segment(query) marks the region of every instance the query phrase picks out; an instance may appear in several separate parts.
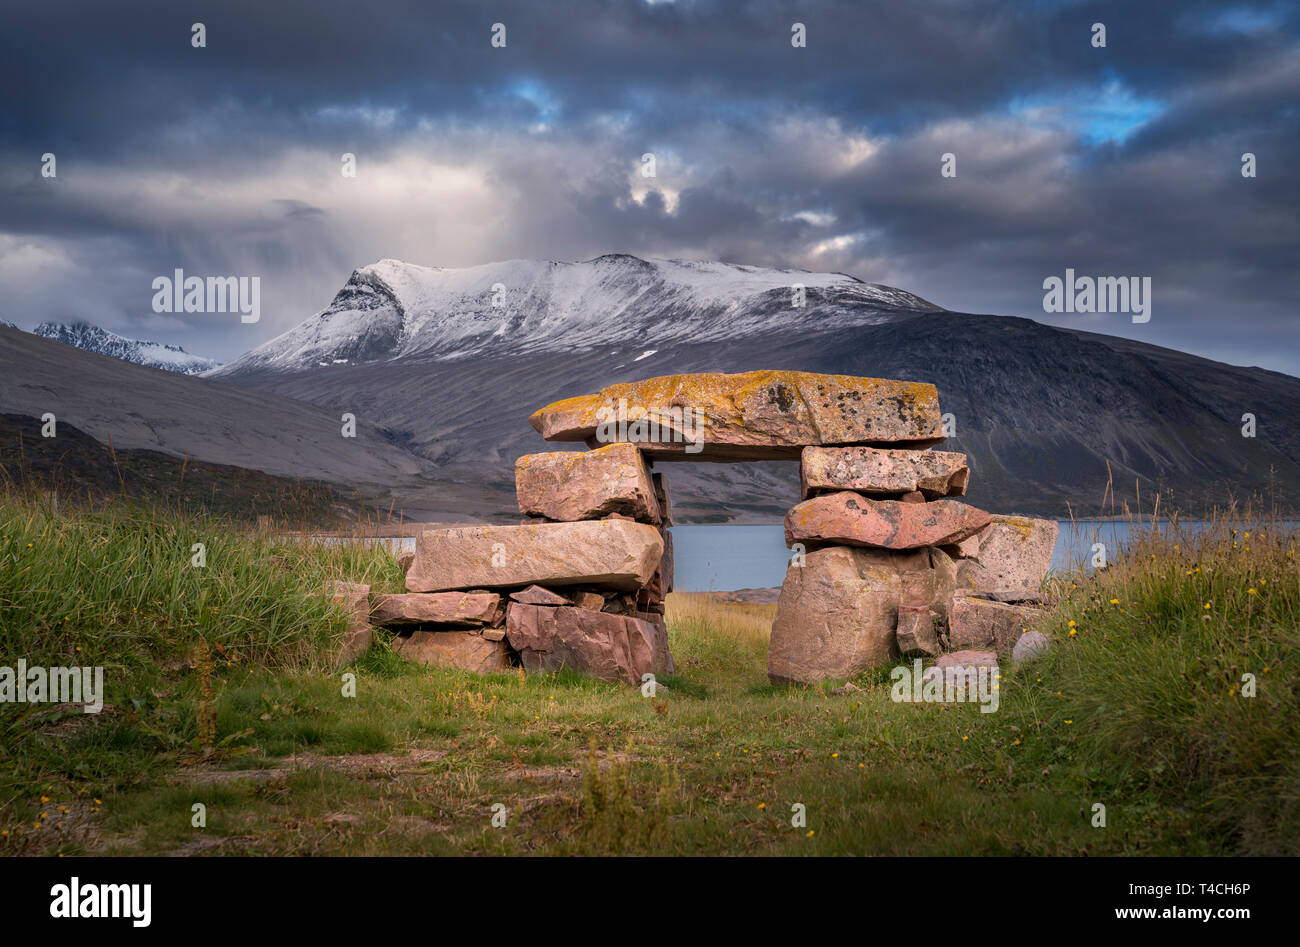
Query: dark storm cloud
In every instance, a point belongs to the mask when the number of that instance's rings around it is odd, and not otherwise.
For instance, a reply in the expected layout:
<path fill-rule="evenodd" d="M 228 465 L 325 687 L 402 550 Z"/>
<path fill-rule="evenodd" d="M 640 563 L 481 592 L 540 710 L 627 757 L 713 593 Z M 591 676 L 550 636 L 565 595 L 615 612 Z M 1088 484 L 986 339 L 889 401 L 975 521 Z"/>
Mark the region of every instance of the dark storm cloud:
<path fill-rule="evenodd" d="M 1294 269 L 1300 191 L 1295 182 L 1300 51 L 1293 5 L 1165 2 L 709 3 L 570 0 L 560 3 L 313 3 L 64 4 L 9 10 L 0 40 L 0 80 L 9 92 L 0 122 L 0 316 L 30 326 L 46 318 L 87 318 L 228 358 L 323 307 L 352 267 L 389 255 L 431 265 L 464 265 L 512 257 L 586 258 L 611 250 L 836 270 L 901 286 L 956 310 L 1005 312 L 1135 337 L 1226 359 L 1300 372 Z M 196 271 L 262 274 L 264 323 L 237 329 L 206 316 L 157 316 L 148 309 L 148 281 L 178 265 Z M 1135 327 L 1125 315 L 1050 317 L 1041 312 L 1042 280 L 1067 268 L 1095 275 L 1151 275 L 1156 290 L 1153 322 Z M 338 172 L 342 152 L 357 154 L 358 178 L 347 183 Z M 57 154 L 58 179 L 39 177 L 40 154 Z M 939 178 L 939 155 L 957 155 L 958 178 Z M 1241 178 L 1240 155 L 1257 154 L 1261 176 Z M 790 47 L 790 24 L 807 24 L 808 49 Z M 190 23 L 207 25 L 207 49 L 190 47 Z M 489 47 L 491 25 L 506 23 L 507 49 Z M 636 174 L 644 151 L 657 156 L 656 178 Z M 1106 23 L 1107 48 L 1089 45 L 1092 23 Z"/>
<path fill-rule="evenodd" d="M 797 107 L 803 101 L 889 129 L 985 107 L 1019 91 L 1067 91 L 1097 75 L 1101 56 L 1140 89 L 1163 89 L 1239 67 L 1243 59 L 1290 46 L 1295 14 L 1279 13 L 1279 29 L 1262 35 L 1209 27 L 1220 5 L 1179 3 L 1023 4 L 975 3 L 655 3 L 570 0 L 560 3 L 383 3 L 363 6 L 349 0 L 226 3 L 210 8 L 169 3 L 34 3 L 8 12 L 0 47 L 0 80 L 23 91 L 2 120 L 6 135 L 61 138 L 87 148 L 130 148 L 131 137 L 183 125 L 197 113 L 240 103 L 265 116 L 284 132 L 307 135 L 323 128 L 316 111 L 350 103 L 392 107 L 403 124 L 427 115 L 522 118 L 530 106 L 500 92 L 529 77 L 549 88 L 568 114 L 626 109 L 641 113 L 649 129 L 766 101 Z M 1109 48 L 1101 55 L 1086 42 L 1090 23 L 1110 24 Z M 499 20 L 509 29 L 509 51 L 488 49 L 489 26 Z M 200 54 L 188 43 L 191 21 L 205 22 L 210 43 Z M 811 42 L 804 52 L 790 49 L 790 23 L 805 22 Z"/>

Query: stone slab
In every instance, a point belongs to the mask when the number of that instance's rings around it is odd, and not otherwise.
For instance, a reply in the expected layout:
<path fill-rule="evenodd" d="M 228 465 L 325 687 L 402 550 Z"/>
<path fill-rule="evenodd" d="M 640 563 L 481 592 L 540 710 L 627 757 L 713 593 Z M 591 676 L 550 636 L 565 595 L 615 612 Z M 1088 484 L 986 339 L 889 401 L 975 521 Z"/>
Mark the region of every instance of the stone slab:
<path fill-rule="evenodd" d="M 850 447 L 806 447 L 801 454 L 801 489 L 804 500 L 818 493 L 849 490 L 871 495 L 905 495 L 903 499 L 931 499 L 964 495 L 969 481 L 969 470 L 965 453 L 942 451 L 893 449 L 854 446 Z"/>
<path fill-rule="evenodd" d="M 565 668 L 605 680 L 639 685 L 644 673 L 668 674 L 671 661 L 668 651 L 666 626 L 661 622 L 573 607 L 552 608 L 512 603 L 507 613 L 506 632 L 510 646 L 517 651 L 526 670 L 551 672 Z"/>
<path fill-rule="evenodd" d="M 949 612 L 949 637 L 952 647 L 959 649 L 993 649 L 1000 653 L 1010 653 L 1025 632 L 1031 631 L 1043 613 L 1043 609 L 1007 604 L 969 596 L 958 595 L 952 601 Z"/>
<path fill-rule="evenodd" d="M 1011 516 L 993 516 L 989 524 L 968 540 L 958 567 L 958 586 L 994 596 L 1005 601 L 1032 601 L 1040 598 L 1041 585 L 1050 567 L 1058 535 L 1058 524 L 1053 520 Z"/>
<path fill-rule="evenodd" d="M 658 524 L 661 519 L 658 497 L 644 457 L 634 444 L 616 443 L 588 451 L 559 451 L 523 455 L 516 460 L 515 470 L 517 503 L 521 513 L 566 522 L 601 518 L 611 514 L 620 514 L 642 522 Z"/>
<path fill-rule="evenodd" d="M 854 444 L 928 446 L 944 441 L 936 387 L 930 384 L 851 376 L 768 370 L 733 374 L 712 373 L 665 376 L 606 387 L 596 394 L 566 399 L 541 408 L 530 417 L 530 424 L 549 441 L 584 441 L 591 445 L 633 441 L 652 457 L 668 460 L 730 461 L 799 459 L 803 447 Z"/>
<path fill-rule="evenodd" d="M 463 627 L 472 627 L 496 624 L 502 613 L 501 596 L 488 592 L 438 592 L 426 593 L 382 594 L 371 597 L 371 622 L 389 627 L 428 624 L 442 624 Z"/>
<path fill-rule="evenodd" d="M 468 631 L 435 631 L 418 630 L 394 639 L 394 649 L 403 658 L 423 665 L 452 668 L 480 673 L 488 673 L 504 669 L 509 666 L 508 655 L 504 642 Z"/>
<path fill-rule="evenodd" d="M 621 518 L 570 523 L 548 523 L 513 526 L 455 527 L 421 531 L 417 540 L 415 559 L 406 577 L 406 587 L 413 592 L 516 588 L 530 585 L 557 586 L 594 584 L 631 591 L 648 585 L 663 553 L 663 541 L 657 528 Z"/>
<path fill-rule="evenodd" d="M 912 549 L 954 543 L 976 532 L 990 522 L 988 513 L 955 500 L 940 500 L 924 503 L 907 503 L 891 500 L 872 500 L 850 490 L 816 496 L 797 505 L 785 516 L 786 545 L 849 545 L 890 549 Z"/>

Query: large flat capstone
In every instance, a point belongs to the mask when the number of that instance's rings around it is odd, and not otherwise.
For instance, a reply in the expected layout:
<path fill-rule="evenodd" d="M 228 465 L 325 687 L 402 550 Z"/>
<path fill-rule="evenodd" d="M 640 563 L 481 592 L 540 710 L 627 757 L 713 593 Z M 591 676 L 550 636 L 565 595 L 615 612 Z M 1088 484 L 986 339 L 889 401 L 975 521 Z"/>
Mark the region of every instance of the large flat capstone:
<path fill-rule="evenodd" d="M 413 592 L 512 588 L 536 584 L 544 586 L 595 584 L 631 591 L 649 584 L 663 552 L 663 541 L 656 527 L 621 519 L 511 526 L 470 526 L 424 530 L 418 536 L 414 560 L 406 577 L 406 587 Z"/>
<path fill-rule="evenodd" d="M 770 370 L 732 374 L 712 373 L 665 376 L 605 387 L 599 393 L 561 400 L 534 412 L 529 421 L 548 441 L 586 441 L 592 446 L 618 442 L 636 442 L 644 452 L 663 459 L 713 461 L 796 460 L 807 445 L 896 444 L 922 448 L 944 440 L 937 391 L 931 384 L 862 377 Z"/>

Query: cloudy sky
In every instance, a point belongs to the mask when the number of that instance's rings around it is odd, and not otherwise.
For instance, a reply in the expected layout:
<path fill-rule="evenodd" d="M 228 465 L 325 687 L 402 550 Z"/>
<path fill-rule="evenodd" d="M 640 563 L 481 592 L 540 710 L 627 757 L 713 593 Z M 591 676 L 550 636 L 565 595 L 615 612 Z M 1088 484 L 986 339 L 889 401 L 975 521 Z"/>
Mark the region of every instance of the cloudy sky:
<path fill-rule="evenodd" d="M 30 329 L 42 320 L 84 320 L 228 360 L 326 306 L 354 267 L 385 257 L 450 268 L 512 258 L 578 260 L 613 251 L 836 271 L 904 288 L 953 310 L 1010 314 L 1141 339 L 1219 359 L 1300 374 L 1297 269 L 1300 227 L 1300 15 L 1293 3 L 1110 2 L 719 2 L 602 0 L 508 3 L 350 2 L 107 3 L 103 1 L 9 4 L 0 41 L 0 317 Z M 191 275 L 260 275 L 263 319 L 251 326 L 225 315 L 153 313 L 151 281 L 180 267 Z M 1152 321 L 1136 326 L 1126 314 L 1045 315 L 1042 281 L 1070 267 L 1080 274 L 1152 277 Z M 940 176 L 942 154 L 956 155 L 956 178 Z M 794 22 L 806 24 L 807 48 L 791 46 Z M 640 157 L 656 155 L 656 178 L 642 178 Z M 1256 155 L 1257 178 L 1242 177 L 1244 152 Z M 191 45 L 193 23 L 206 26 L 206 48 Z M 55 154 L 57 177 L 41 176 L 44 153 Z M 505 24 L 506 47 L 492 47 L 493 23 Z M 356 155 L 356 177 L 341 174 L 343 153 Z M 1105 24 L 1106 48 L 1093 47 L 1093 23 Z"/>

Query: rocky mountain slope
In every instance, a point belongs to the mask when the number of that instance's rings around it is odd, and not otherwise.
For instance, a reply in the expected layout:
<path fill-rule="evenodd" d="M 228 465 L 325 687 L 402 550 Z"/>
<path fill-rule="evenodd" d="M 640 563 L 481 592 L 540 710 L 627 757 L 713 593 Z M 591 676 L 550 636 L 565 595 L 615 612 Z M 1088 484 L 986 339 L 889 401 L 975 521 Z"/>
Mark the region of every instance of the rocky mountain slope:
<path fill-rule="evenodd" d="M 792 322 L 824 329 L 883 322 L 900 312 L 939 311 L 932 305 L 910 294 L 843 275 L 767 269 L 711 262 L 643 260 L 622 253 L 578 263 L 515 260 L 462 269 L 429 268 L 387 259 L 355 270 L 328 308 L 213 373 L 213 377 L 236 377 L 255 372 L 292 372 L 426 356 L 444 360 L 501 355 L 521 355 L 595 348 L 617 343 L 652 346 L 669 343 L 716 341 L 788 330 Z M 807 307 L 791 309 L 792 286 L 803 285 Z"/>
<path fill-rule="evenodd" d="M 356 495 L 322 483 L 274 476 L 243 467 L 215 464 L 156 451 L 108 446 L 65 421 L 59 423 L 56 437 L 48 438 L 40 433 L 45 426 L 39 418 L 0 413 L 0 483 L 22 490 L 41 491 L 59 503 L 116 502 L 125 499 L 134 504 L 159 504 L 172 508 L 199 509 L 238 521 L 253 522 L 264 515 L 292 528 L 329 529 L 351 527 L 359 515 Z"/>
<path fill-rule="evenodd" d="M 409 450 L 436 463 L 439 479 L 478 486 L 486 497 L 509 497 L 513 460 L 521 453 L 550 449 L 525 422 L 529 412 L 549 402 L 621 381 L 672 373 L 780 368 L 935 382 L 943 408 L 956 420 L 956 435 L 947 446 L 971 454 L 971 501 L 999 511 L 1086 516 L 1112 512 L 1103 494 L 1134 503 L 1140 490 L 1146 510 L 1158 489 L 1165 509 L 1195 510 L 1260 492 L 1295 504 L 1300 475 L 1300 379 L 1254 368 L 1239 368 L 1132 341 L 1044 326 L 1027 319 L 948 312 L 910 294 L 838 275 L 615 256 L 574 264 L 516 261 L 460 270 L 430 269 L 386 260 L 357 270 L 327 309 L 214 373 L 211 377 L 355 414 L 394 433 Z M 796 495 L 798 476 L 794 464 L 677 464 L 669 472 L 680 520 L 777 521 Z M 807 307 L 791 309 L 791 286 L 806 286 Z M 1257 418 L 1257 437 L 1241 437 L 1242 414 Z"/>
<path fill-rule="evenodd" d="M 355 438 L 343 438 L 339 412 L 277 395 L 137 365 L 63 345 L 17 329 L 0 327 L 0 413 L 38 419 L 47 414 L 115 448 L 144 449 L 298 479 L 364 485 L 383 491 L 395 486 L 419 482 L 427 463 L 394 443 L 390 435 L 367 418 L 358 417 Z"/>
<path fill-rule="evenodd" d="M 68 323 L 44 322 L 32 331 L 35 335 L 98 354 L 153 368 L 185 374 L 196 374 L 218 367 L 218 361 L 189 353 L 179 346 L 127 338 L 82 321 Z"/>

